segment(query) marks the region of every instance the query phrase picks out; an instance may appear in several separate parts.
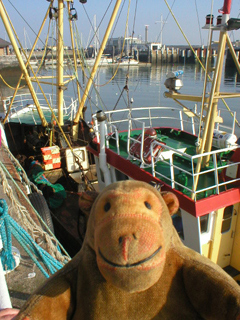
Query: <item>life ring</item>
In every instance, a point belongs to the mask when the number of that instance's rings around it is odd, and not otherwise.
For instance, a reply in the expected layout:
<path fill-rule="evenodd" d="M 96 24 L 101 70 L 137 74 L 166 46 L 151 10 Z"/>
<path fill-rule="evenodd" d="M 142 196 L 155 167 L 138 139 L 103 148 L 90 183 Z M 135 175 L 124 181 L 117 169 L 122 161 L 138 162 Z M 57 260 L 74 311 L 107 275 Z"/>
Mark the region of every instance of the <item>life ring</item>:
<path fill-rule="evenodd" d="M 50 210 L 44 197 L 42 194 L 35 192 L 28 195 L 30 201 L 33 206 L 48 227 L 51 231 L 53 234 L 54 232 L 54 228 L 51 215 Z M 40 220 L 41 226 L 42 224 L 43 229 L 46 229 L 44 225 L 43 225 Z"/>

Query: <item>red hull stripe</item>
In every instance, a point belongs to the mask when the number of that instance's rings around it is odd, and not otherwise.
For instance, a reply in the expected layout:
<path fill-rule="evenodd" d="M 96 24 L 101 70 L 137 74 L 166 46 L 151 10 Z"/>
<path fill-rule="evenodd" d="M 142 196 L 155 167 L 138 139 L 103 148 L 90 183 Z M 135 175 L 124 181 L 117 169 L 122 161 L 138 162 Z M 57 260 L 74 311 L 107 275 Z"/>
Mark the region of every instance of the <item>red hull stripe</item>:
<path fill-rule="evenodd" d="M 166 184 L 159 179 L 154 177 L 149 173 L 138 167 L 109 149 L 106 149 L 107 158 L 107 162 L 112 166 L 118 170 L 135 180 L 145 181 L 145 182 L 149 183 L 153 181 L 161 185 L 162 187 L 162 191 L 166 191 L 173 192 L 178 198 L 181 208 L 196 217 L 199 217 L 221 208 L 240 202 L 240 187 L 231 189 L 221 193 L 218 195 L 212 195 L 204 199 L 199 200 L 196 202 L 179 191 Z M 98 157 L 99 155 L 99 144 L 96 144 L 98 151 L 95 150 L 89 146 L 87 147 L 88 151 Z"/>

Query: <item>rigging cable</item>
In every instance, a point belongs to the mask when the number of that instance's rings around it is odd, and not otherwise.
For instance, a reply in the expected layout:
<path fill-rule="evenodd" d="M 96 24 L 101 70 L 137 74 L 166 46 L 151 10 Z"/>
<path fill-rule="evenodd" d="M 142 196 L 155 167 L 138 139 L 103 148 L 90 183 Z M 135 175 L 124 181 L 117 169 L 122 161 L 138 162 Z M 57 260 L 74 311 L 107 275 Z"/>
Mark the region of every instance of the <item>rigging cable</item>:
<path fill-rule="evenodd" d="M 17 9 L 12 3 L 10 0 L 7 1 L 11 4 L 14 9 L 19 15 L 31 30 L 34 34 L 38 37 L 38 35 L 27 21 L 21 14 Z M 42 42 L 43 46 L 44 44 L 44 43 L 39 37 L 38 39 Z M 51 2 L 53 2 L 52 0 Z"/>
<path fill-rule="evenodd" d="M 1 74 L 0 73 L 0 78 L 7 87 L 13 90 L 17 89 L 15 88 L 17 87 L 12 87 L 11 85 L 7 83 L 5 79 L 3 78 Z M 21 89 L 22 89 L 26 86 L 24 85 L 20 87 L 18 88 Z"/>
<path fill-rule="evenodd" d="M 199 35 L 200 35 L 201 47 L 203 44 L 201 32 L 200 22 L 199 17 L 197 5 L 197 1 L 195 0 L 195 4 L 196 12 L 198 21 Z"/>
<path fill-rule="evenodd" d="M 164 0 L 169 10 L 172 15 L 172 16 L 181 32 L 187 42 L 195 57 L 202 68 L 206 73 L 206 70 L 199 58 L 195 52 L 195 51 L 187 38 L 181 27 L 172 11 L 167 1 L 168 0 Z M 233 115 L 229 107 L 226 102 L 222 97 L 221 99 L 222 101 L 229 112 L 232 117 Z M 236 118 L 235 121 L 240 128 L 240 124 Z M 208 78 L 211 82 L 212 80 L 208 74 Z"/>
<path fill-rule="evenodd" d="M 157 41 L 159 41 L 159 39 L 163 30 L 164 26 L 165 28 L 165 23 L 167 23 L 168 18 L 171 12 L 169 11 L 165 21 L 163 25 L 162 24 L 160 32 L 157 38 Z M 176 0 L 174 0 L 171 6 L 171 10 L 172 9 L 174 5 Z"/>
<path fill-rule="evenodd" d="M 8 14 L 5 8 L 4 8 L 6 16 L 7 16 L 9 23 L 16 38 L 19 44 L 22 51 L 22 52 L 27 60 L 28 62 L 28 59 L 25 51 L 22 46 L 19 38 L 14 27 Z M 30 63 L 29 66 L 30 70 L 31 69 L 32 74 L 33 74 L 38 85 L 39 86 L 42 93 L 48 105 L 49 105 L 47 98 L 42 88 L 41 87 L 37 77 L 36 76 L 35 72 L 34 72 L 32 67 Z M 4 124 L 9 114 L 10 110 L 10 106 L 6 116 L 5 115 Z M 13 104 L 15 96 L 14 96 L 11 102 L 11 106 Z M 20 79 L 19 82 L 21 79 L 20 77 Z M 44 119 L 46 122 L 45 118 Z M 48 9 L 49 11 L 49 8 Z"/>
<path fill-rule="evenodd" d="M 129 15 L 130 7 L 131 0 L 129 0 L 128 12 L 127 17 L 126 25 L 124 37 L 122 48 L 120 55 L 120 58 L 116 69 L 113 75 L 110 79 L 110 80 L 105 83 L 101 85 L 97 85 L 95 84 L 96 87 L 101 87 L 105 86 L 111 82 L 115 77 L 118 71 L 120 63 L 121 58 L 124 50 L 126 34 L 127 32 L 127 28 Z M 117 22 L 116 20 L 115 26 L 112 32 L 112 36 L 116 28 L 116 26 L 120 17 L 126 0 L 124 0 L 123 4 L 118 15 Z"/>
<path fill-rule="evenodd" d="M 131 59 L 129 56 L 128 66 L 128 70 L 126 76 L 126 83 L 124 88 L 122 89 L 125 89 L 127 93 L 127 106 L 130 110 L 130 106 L 129 91 L 128 82 L 129 78 L 130 62 L 131 60 L 129 59 Z M 132 56 L 132 54 L 133 38 L 135 30 L 136 15 L 137 11 L 138 0 L 136 0 L 136 2 L 134 14 L 133 26 L 132 33 L 131 49 L 130 51 Z M 129 54 L 128 52 L 127 54 Z"/>
<path fill-rule="evenodd" d="M 106 15 L 110 7 L 113 0 L 111 0 L 106 10 L 105 11 L 105 12 L 96 30 L 94 30 L 94 28 L 87 12 L 85 6 L 83 6 L 85 13 L 88 19 L 91 26 L 94 31 L 94 34 L 92 38 L 89 42 L 90 43 L 92 42 L 94 37 L 97 37 L 97 39 L 100 45 L 99 37 L 98 39 L 97 35 L 98 31 L 102 22 L 103 22 L 104 18 Z"/>
<path fill-rule="evenodd" d="M 104 104 L 102 99 L 96 87 L 102 87 L 110 83 L 114 78 L 117 73 L 119 68 L 120 60 L 119 61 L 118 65 L 114 74 L 109 81 L 104 84 L 100 85 L 97 84 L 93 82 L 93 86 L 92 91 L 94 87 L 94 89 L 96 93 L 97 94 L 101 104 L 103 108 L 103 103 L 107 111 L 107 108 L 105 104 Z M 126 0 L 124 0 L 124 1 L 119 14 L 113 30 L 112 33 L 113 34 L 120 16 L 124 6 Z M 121 52 L 121 57 L 124 50 L 125 41 L 127 29 L 125 27 L 125 32 L 123 44 Z M 129 0 L 128 12 L 127 16 L 127 20 L 126 27 L 128 23 L 128 22 L 130 7 L 131 0 L 130 2 Z M 90 96 L 88 96 L 88 99 L 90 103 L 91 109 L 92 112 L 92 108 L 91 103 L 93 103 L 93 102 Z M 85 70 L 83 68 L 84 75 L 88 78 L 89 78 L 86 74 Z M 99 108 L 95 103 L 95 107 L 96 106 L 98 110 Z M 102 22 L 103 18 L 101 21 Z M 78 37 L 79 39 L 79 34 Z"/>
<path fill-rule="evenodd" d="M 124 50 L 126 37 L 128 25 L 129 14 L 130 10 L 130 6 L 131 0 L 129 0 L 127 16 L 125 28 L 124 40 L 123 41 L 122 50 L 120 56 L 119 63 L 118 61 L 117 67 L 113 75 L 110 79 L 110 80 L 105 83 L 101 85 L 98 85 L 98 87 L 102 87 L 105 86 L 111 82 L 115 77 L 118 71 L 120 65 L 120 61 Z M 124 4 L 125 2 L 125 0 L 124 0 Z"/>

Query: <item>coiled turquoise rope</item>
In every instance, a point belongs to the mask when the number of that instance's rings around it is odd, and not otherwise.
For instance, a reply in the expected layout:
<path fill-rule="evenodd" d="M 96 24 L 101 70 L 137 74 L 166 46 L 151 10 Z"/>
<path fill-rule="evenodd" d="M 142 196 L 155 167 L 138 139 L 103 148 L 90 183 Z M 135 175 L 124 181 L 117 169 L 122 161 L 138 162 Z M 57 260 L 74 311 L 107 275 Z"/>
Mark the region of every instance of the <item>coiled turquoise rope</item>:
<path fill-rule="evenodd" d="M 1 199 L 0 202 L 0 233 L 2 241 L 3 247 L 0 253 L 1 260 L 3 267 L 4 270 L 13 270 L 15 266 L 15 261 L 12 252 L 12 241 L 10 227 L 8 216 L 8 208 L 7 204 L 5 200 Z"/>
<path fill-rule="evenodd" d="M 34 241 L 28 233 L 8 214 L 8 207 L 5 199 L 0 199 L 0 228 L 1 236 L 3 244 L 3 249 L 0 253 L 1 258 L 3 266 L 7 266 L 7 270 L 12 270 L 15 266 L 15 262 L 14 258 L 12 254 L 12 246 L 11 233 L 14 237 L 23 248 L 38 267 L 47 279 L 49 275 L 44 269 L 38 260 L 42 262 L 52 275 L 54 273 L 58 270 L 61 269 L 63 265 L 37 244 Z"/>

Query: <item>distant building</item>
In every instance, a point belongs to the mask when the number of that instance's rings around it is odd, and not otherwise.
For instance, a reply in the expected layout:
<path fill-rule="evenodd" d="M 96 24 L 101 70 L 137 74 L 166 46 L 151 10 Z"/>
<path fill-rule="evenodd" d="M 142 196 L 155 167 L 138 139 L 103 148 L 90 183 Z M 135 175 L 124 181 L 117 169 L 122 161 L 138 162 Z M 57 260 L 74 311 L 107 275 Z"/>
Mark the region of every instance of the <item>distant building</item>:
<path fill-rule="evenodd" d="M 50 51 L 56 52 L 57 51 L 57 47 L 55 46 L 47 46 L 47 49 L 52 50 Z M 70 47 L 66 46 L 65 45 L 64 50 L 68 50 L 69 48 Z"/>
<path fill-rule="evenodd" d="M 10 53 L 9 47 L 11 44 L 10 42 L 6 41 L 1 38 L 0 39 L 0 56 L 7 55 L 11 54 Z"/>
<path fill-rule="evenodd" d="M 116 54 L 120 54 L 122 50 L 124 39 L 124 37 L 119 37 L 117 38 L 112 38 L 108 39 L 105 50 L 107 52 L 105 53 L 110 53 L 114 52 Z M 142 45 L 142 40 L 138 38 L 132 37 L 126 37 L 125 40 L 124 46 L 124 50 L 127 55 L 131 51 L 137 50 L 139 45 Z M 129 51 L 128 53 L 126 52 Z"/>
<path fill-rule="evenodd" d="M 160 43 L 152 42 L 151 41 L 150 46 L 151 51 L 158 50 L 162 49 L 162 44 Z"/>

